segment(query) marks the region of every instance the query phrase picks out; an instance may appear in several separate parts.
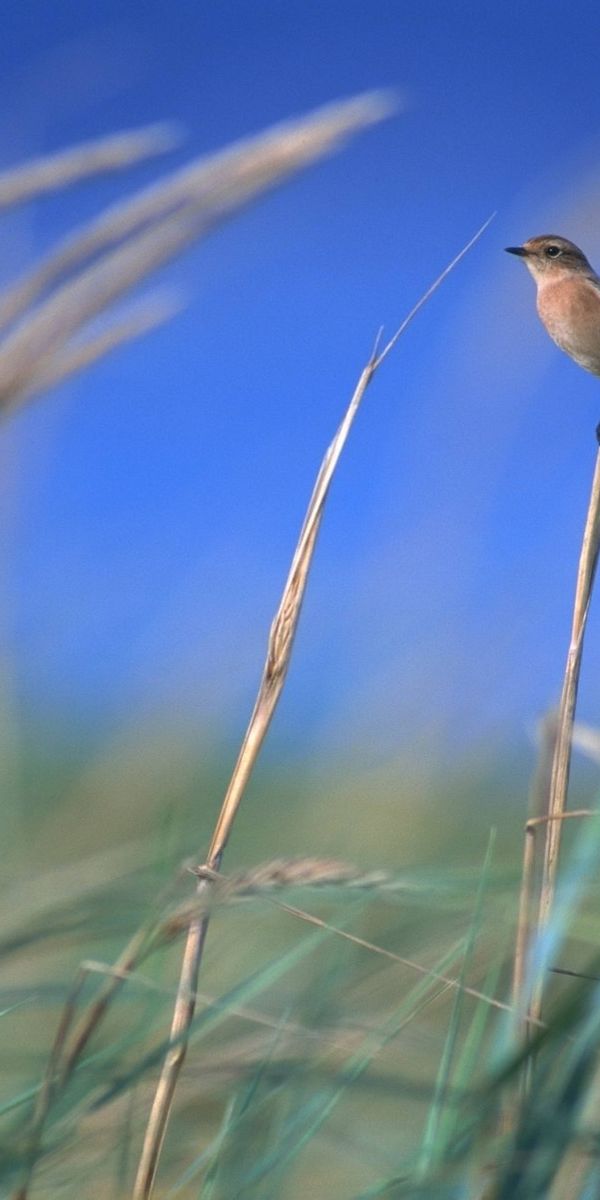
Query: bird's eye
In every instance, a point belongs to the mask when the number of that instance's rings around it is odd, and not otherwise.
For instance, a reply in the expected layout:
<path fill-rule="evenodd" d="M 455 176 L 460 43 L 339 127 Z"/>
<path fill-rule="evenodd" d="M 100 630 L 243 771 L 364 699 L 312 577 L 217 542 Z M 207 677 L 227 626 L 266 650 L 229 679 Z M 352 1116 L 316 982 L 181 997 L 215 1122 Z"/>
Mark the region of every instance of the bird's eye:
<path fill-rule="evenodd" d="M 549 245 L 545 251 L 546 255 L 551 258 L 555 258 L 559 256 L 562 252 L 559 246 L 553 245 Z"/>

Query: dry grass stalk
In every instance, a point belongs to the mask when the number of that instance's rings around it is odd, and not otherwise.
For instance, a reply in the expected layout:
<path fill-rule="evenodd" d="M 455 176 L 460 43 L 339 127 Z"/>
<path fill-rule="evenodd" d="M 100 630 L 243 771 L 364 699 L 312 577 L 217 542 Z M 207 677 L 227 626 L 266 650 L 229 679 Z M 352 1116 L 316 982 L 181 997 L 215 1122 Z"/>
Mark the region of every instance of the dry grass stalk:
<path fill-rule="evenodd" d="M 566 812 L 552 816 L 548 814 L 532 816 L 525 823 L 523 855 L 513 970 L 512 993 L 513 1030 L 516 1046 L 523 1046 L 530 1032 L 545 1026 L 540 1009 L 536 1004 L 537 991 L 527 987 L 530 952 L 538 929 L 534 921 L 537 832 L 541 827 L 547 829 L 551 822 L 590 817 L 596 815 L 595 810 L 581 809 Z M 537 771 L 532 789 L 530 807 L 535 813 L 544 803 L 547 807 L 552 764 L 555 754 L 557 731 L 556 715 L 552 713 L 542 722 L 542 741 Z M 502 1107 L 498 1131 L 505 1136 L 511 1133 L 517 1126 L 522 1107 L 530 1090 L 533 1063 L 530 1057 L 525 1061 L 521 1070 L 517 1087 L 508 1096 Z"/>
<path fill-rule="evenodd" d="M 166 180 L 109 209 L 77 235 L 72 237 L 13 286 L 0 299 L 0 326 L 4 327 L 20 318 L 35 303 L 38 307 L 5 336 L 0 348 L 0 406 L 7 407 L 37 390 L 38 377 L 43 381 L 47 356 L 62 356 L 65 365 L 72 350 L 71 339 L 85 332 L 86 325 L 149 274 L 257 196 L 340 147 L 352 134 L 390 114 L 392 101 L 388 93 L 371 92 L 344 102 L 328 105 L 303 118 L 279 124 L 256 137 L 248 138 L 216 155 L 207 156 L 170 175 Z M 86 267 L 82 265 L 93 256 L 94 260 Z M 79 356 L 74 352 L 75 370 Z"/>
<path fill-rule="evenodd" d="M 518 912 L 513 974 L 512 1000 L 516 1019 L 515 1033 L 519 1042 L 523 1043 L 531 1022 L 538 1023 L 542 1014 L 543 980 L 536 981 L 530 995 L 526 994 L 527 965 L 534 936 L 542 931 L 550 919 L 554 897 L 563 819 L 570 817 L 583 817 L 593 815 L 590 810 L 566 811 L 571 756 L 575 727 L 574 720 L 585 632 L 597 562 L 600 534 L 600 453 L 598 451 L 578 570 L 571 635 L 559 712 L 547 715 L 542 724 L 540 753 L 530 801 L 530 817 L 525 826 L 522 873 Z M 544 862 L 537 906 L 537 918 L 534 920 L 537 831 L 541 827 L 545 828 Z M 514 1106 L 510 1104 L 503 1118 L 503 1130 L 511 1129 L 516 1119 Z M 530 1065 L 526 1065 L 522 1074 L 520 1092 L 521 1099 L 527 1094 L 530 1077 Z"/>
<path fill-rule="evenodd" d="M 419 963 L 333 925 L 316 916 L 296 907 L 274 901 L 282 910 L 297 918 L 325 931 L 330 932 L 355 945 L 385 958 L 416 973 L 444 983 L 450 990 L 457 990 L 501 1012 L 508 1013 L 514 1012 L 512 1005 L 487 994 L 476 988 L 465 984 L 458 979 L 436 971 Z M 544 1021 L 527 1018 L 532 1028 L 545 1028 Z"/>
<path fill-rule="evenodd" d="M 169 151 L 179 143 L 180 135 L 176 127 L 166 122 L 137 130 L 124 132 L 84 143 L 50 155 L 27 161 L 23 164 L 0 173 L 0 210 L 25 203 L 38 196 L 62 189 L 94 175 L 126 168 L 146 159 Z"/>
<path fill-rule="evenodd" d="M 559 710 L 548 807 L 548 817 L 538 919 L 538 933 L 546 929 L 551 916 L 555 892 L 562 828 L 562 818 L 566 809 L 571 758 L 573 729 L 585 634 L 600 546 L 600 449 L 597 455 L 578 568 L 571 633 Z M 530 1016 L 537 1018 L 541 1017 L 543 997 L 543 980 L 538 983 L 530 1008 Z"/>
<path fill-rule="evenodd" d="M 270 630 L 265 664 L 256 700 L 211 841 L 206 863 L 209 872 L 218 872 L 237 812 L 282 691 L 290 662 L 294 639 L 318 533 L 330 485 L 353 422 L 364 395 L 376 372 L 414 316 L 454 267 L 483 233 L 490 222 L 490 217 L 425 293 L 381 352 L 376 346 L 360 377 L 343 420 L 323 459 L 309 504 L 280 604 Z M 186 1055 L 188 1034 L 194 1013 L 198 976 L 209 920 L 207 913 L 190 922 L 170 1034 L 171 1047 L 164 1061 L 148 1122 L 133 1193 L 134 1200 L 147 1200 L 151 1195 L 179 1074 Z M 202 896 L 211 885 L 205 877 L 198 882 L 198 895 Z"/>
<path fill-rule="evenodd" d="M 203 159 L 106 214 L 66 244 L 4 298 L 4 323 L 14 319 L 70 268 L 134 231 L 136 235 L 53 292 L 0 346 L 0 404 L 6 409 L 88 364 L 114 346 L 157 323 L 158 308 L 142 310 L 95 337 L 72 344 L 71 337 L 153 269 L 184 248 L 192 240 L 257 195 L 342 145 L 353 133 L 382 119 L 393 110 L 391 94 L 371 91 L 345 102 L 329 105 L 300 120 L 281 123 L 257 137 L 246 139 L 218 155 Z M 95 1000 L 67 1045 L 80 988 L 79 976 L 65 1006 L 32 1121 L 30 1163 L 24 1185 L 18 1191 L 19 1200 L 27 1196 L 47 1114 L 58 1089 L 66 1084 L 90 1037 L 99 1024 L 120 985 L 155 942 L 146 926 L 135 935 L 115 965 L 115 974 Z M 38 191 L 65 185 L 85 170 L 108 160 L 107 142 L 101 152 L 82 147 L 11 173 L 4 192 L 14 203 Z M 126 134 L 109 140 L 113 160 L 134 154 L 131 141 Z M 273 655 L 282 654 L 288 627 L 284 613 L 278 631 L 273 633 Z M 319 521 L 307 532 L 306 546 L 313 546 Z M 169 937 L 181 928 L 173 925 Z M 167 936 L 163 928 L 154 936 Z"/>
<path fill-rule="evenodd" d="M 515 1011 L 521 1013 L 523 1024 L 527 1021 L 523 1004 L 527 953 L 531 943 L 531 914 L 533 902 L 535 854 L 535 839 L 537 831 L 541 826 L 547 829 L 550 822 L 561 822 L 568 819 L 590 817 L 596 815 L 594 810 L 586 809 L 565 811 L 561 814 L 543 816 L 529 819 L 526 824 L 524 846 L 521 893 L 519 908 L 518 931 L 513 981 L 513 998 Z M 533 1015 L 530 1009 L 529 1018 Z"/>

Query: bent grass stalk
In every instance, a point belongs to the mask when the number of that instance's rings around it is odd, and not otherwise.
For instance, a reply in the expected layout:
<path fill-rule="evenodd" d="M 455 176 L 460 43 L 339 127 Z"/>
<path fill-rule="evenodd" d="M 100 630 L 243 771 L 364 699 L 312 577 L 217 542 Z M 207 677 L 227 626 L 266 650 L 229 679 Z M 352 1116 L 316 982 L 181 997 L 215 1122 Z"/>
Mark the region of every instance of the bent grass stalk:
<path fill-rule="evenodd" d="M 130 338 L 139 336 L 172 314 L 175 304 L 164 299 L 143 305 L 98 333 L 87 334 L 87 324 L 150 272 L 253 199 L 342 146 L 352 135 L 392 114 L 396 102 L 391 92 L 373 91 L 322 107 L 304 117 L 278 124 L 257 135 L 197 161 L 127 201 L 109 209 L 76 236 L 72 237 L 0 298 L 0 327 L 23 317 L 23 321 L 0 339 L 0 409 L 8 410 L 86 366 Z M 136 132 L 120 134 L 24 164 L 0 175 L 0 207 L 19 204 L 35 195 L 62 188 L 92 174 L 121 167 L 170 148 L 177 136 L 174 127 L 162 125 Z M 102 991 L 67 1044 L 85 971 L 78 974 L 66 1003 L 35 1106 L 29 1135 L 25 1180 L 17 1196 L 27 1196 L 48 1111 L 58 1089 L 65 1086 L 93 1030 L 99 1025 L 122 980 L 148 950 L 148 930 L 144 926 L 125 949 L 117 964 L 117 972 Z M 89 256 L 93 264 L 73 275 Z M 38 300 L 36 309 L 25 313 Z"/>
<path fill-rule="evenodd" d="M 376 372 L 417 313 L 490 224 L 490 217 L 421 297 L 385 347 L 379 352 L 378 341 L 361 375 L 344 417 L 320 467 L 281 600 L 270 630 L 265 664 L 255 703 L 210 844 L 206 864 L 209 871 L 218 872 L 241 801 L 282 692 L 291 658 L 294 640 L 318 534 L 331 482 L 355 417 L 364 395 Z M 186 1055 L 188 1032 L 193 1019 L 199 972 L 210 916 L 206 913 L 190 922 L 171 1027 L 171 1046 L 165 1058 L 148 1121 L 133 1193 L 134 1200 L 146 1200 L 151 1196 L 178 1078 Z M 212 886 L 207 877 L 200 879 L 197 888 L 199 897 Z"/>

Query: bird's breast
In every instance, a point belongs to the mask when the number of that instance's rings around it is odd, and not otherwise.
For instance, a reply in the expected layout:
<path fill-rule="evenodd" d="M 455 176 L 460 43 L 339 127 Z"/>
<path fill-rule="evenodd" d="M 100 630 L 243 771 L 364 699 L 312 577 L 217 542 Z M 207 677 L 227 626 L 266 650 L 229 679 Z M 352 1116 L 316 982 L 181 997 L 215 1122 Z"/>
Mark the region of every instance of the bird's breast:
<path fill-rule="evenodd" d="M 564 276 L 558 280 L 541 283 L 538 289 L 537 300 L 538 313 L 549 334 L 558 346 L 584 368 L 600 376 L 600 289 L 590 280 L 578 275 L 572 277 Z"/>

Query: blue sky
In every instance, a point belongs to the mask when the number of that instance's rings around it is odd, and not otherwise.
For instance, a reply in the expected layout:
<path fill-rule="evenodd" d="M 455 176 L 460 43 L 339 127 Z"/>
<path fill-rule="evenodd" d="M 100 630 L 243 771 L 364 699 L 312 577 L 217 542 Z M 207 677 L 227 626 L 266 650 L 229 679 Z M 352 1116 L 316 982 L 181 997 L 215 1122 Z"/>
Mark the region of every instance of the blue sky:
<path fill-rule="evenodd" d="M 3 430 L 2 613 L 7 712 L 111 731 L 164 714 L 216 738 L 235 738 L 251 705 L 268 629 L 316 469 L 381 323 L 390 333 L 424 288 L 494 209 L 495 223 L 411 328 L 369 392 L 332 493 L 287 692 L 274 732 L 274 747 L 294 755 L 344 752 L 349 743 L 385 756 L 421 737 L 442 754 L 484 739 L 523 738 L 558 692 L 569 627 L 572 587 L 600 417 L 600 385 L 559 354 L 536 323 L 532 282 L 502 248 L 544 231 L 570 236 L 600 267 L 600 30 L 596 3 L 337 2 L 247 2 L 24 2 L 5 13 L 0 48 L 0 163 L 4 165 L 96 135 L 172 117 L 188 135 L 180 152 L 124 175 L 85 184 L 2 219 L 2 277 L 8 279 L 62 234 L 109 202 L 194 155 L 324 102 L 382 84 L 399 90 L 401 113 L 246 212 L 160 275 L 187 292 L 187 310 L 168 326 L 37 402 Z M 592 614 L 581 714 L 592 723 L 600 710 L 598 619 Z"/>

